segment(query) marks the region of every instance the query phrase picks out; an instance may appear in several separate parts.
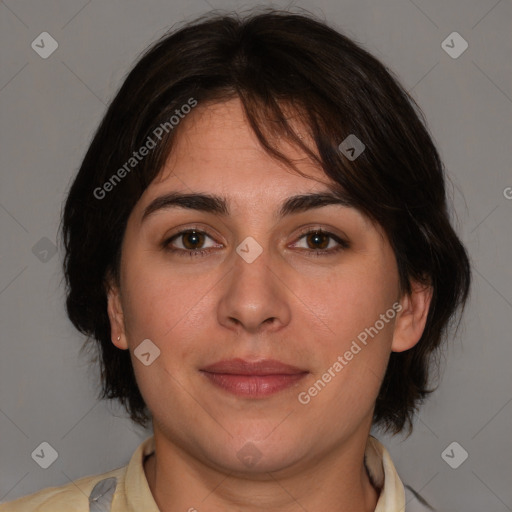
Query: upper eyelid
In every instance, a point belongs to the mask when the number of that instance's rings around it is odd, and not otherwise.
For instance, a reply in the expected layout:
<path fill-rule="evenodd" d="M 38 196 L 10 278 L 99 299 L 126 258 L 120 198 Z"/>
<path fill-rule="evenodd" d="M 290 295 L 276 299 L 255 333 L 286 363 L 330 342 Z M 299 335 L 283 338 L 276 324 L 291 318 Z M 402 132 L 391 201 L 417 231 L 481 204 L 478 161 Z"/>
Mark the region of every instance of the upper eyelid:
<path fill-rule="evenodd" d="M 195 227 L 191 226 L 193 227 L 188 227 L 182 228 L 178 231 L 170 235 L 165 237 L 165 241 L 170 241 L 178 237 L 193 231 L 203 234 L 213 239 L 216 235 L 211 233 L 207 230 L 203 228 Z"/>

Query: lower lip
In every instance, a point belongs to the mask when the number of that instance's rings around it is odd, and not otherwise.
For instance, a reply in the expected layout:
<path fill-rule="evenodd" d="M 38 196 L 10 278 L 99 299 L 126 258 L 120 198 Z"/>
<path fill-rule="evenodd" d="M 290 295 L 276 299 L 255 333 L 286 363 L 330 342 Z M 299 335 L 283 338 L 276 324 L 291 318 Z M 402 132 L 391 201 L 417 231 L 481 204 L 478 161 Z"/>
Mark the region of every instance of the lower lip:
<path fill-rule="evenodd" d="M 204 375 L 215 385 L 233 394 L 244 397 L 257 398 L 269 396 L 292 386 L 306 376 L 308 372 L 296 374 L 260 375 L 240 375 L 213 373 L 203 371 Z"/>

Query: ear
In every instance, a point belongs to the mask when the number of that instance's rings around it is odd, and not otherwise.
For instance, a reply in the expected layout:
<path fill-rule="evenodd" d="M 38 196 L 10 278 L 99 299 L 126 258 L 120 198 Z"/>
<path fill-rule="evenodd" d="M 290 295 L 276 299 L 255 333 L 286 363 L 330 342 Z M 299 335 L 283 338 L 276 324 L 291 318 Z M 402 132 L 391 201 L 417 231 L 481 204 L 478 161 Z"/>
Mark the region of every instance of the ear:
<path fill-rule="evenodd" d="M 107 308 L 111 329 L 111 339 L 113 344 L 120 349 L 124 350 L 128 348 L 125 332 L 124 318 L 120 296 L 120 291 L 118 286 L 110 276 L 107 280 L 107 296 L 108 304 Z"/>
<path fill-rule="evenodd" d="M 397 315 L 391 348 L 393 352 L 401 352 L 409 349 L 415 346 L 421 338 L 425 327 L 433 291 L 431 286 L 412 281 L 411 284 L 411 293 L 403 295 L 400 301 L 401 308 Z"/>

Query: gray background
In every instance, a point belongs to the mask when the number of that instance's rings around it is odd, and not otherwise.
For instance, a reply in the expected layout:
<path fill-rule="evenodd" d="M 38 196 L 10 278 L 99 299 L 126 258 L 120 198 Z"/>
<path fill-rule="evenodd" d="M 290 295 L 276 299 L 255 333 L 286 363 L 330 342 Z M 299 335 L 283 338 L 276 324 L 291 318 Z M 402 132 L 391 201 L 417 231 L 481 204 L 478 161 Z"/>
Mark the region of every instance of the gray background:
<path fill-rule="evenodd" d="M 0 360 L 0 503 L 51 485 L 61 485 L 84 475 L 98 473 L 126 464 L 139 442 L 151 433 L 132 426 L 118 406 L 97 400 L 98 372 L 88 369 L 88 356 L 80 353 L 82 338 L 65 317 L 59 252 L 53 255 L 62 200 L 106 107 L 140 52 L 173 24 L 215 8 L 236 9 L 252 5 L 228 0 L 77 1 L 42 1 L 8 0 L 0 2 L 0 107 L 1 111 L 0 274 L 1 331 Z M 474 271 L 474 291 L 460 330 L 443 359 L 444 374 L 439 388 L 416 417 L 414 433 L 407 439 L 379 436 L 391 452 L 402 479 L 418 490 L 440 511 L 512 511 L 512 388 L 510 319 L 512 315 L 511 228 L 512 198 L 511 145 L 512 100 L 511 41 L 512 4 L 510 0 L 410 1 L 412 0 L 295 2 L 326 19 L 358 41 L 394 70 L 424 111 L 451 180 L 450 193 L 457 213 L 454 221 L 471 254 Z M 46 470 L 39 468 L 30 455 L 43 440 L 58 450 L 59 458 Z M 454 60 L 442 49 L 441 42 L 455 30 L 470 44 L 464 53 Z M 30 45 L 45 30 L 57 40 L 59 47 L 47 60 L 40 57 Z M 455 440 L 469 453 L 467 461 L 453 470 L 440 455 Z M 455 449 L 452 460 L 460 457 L 460 448 Z"/>

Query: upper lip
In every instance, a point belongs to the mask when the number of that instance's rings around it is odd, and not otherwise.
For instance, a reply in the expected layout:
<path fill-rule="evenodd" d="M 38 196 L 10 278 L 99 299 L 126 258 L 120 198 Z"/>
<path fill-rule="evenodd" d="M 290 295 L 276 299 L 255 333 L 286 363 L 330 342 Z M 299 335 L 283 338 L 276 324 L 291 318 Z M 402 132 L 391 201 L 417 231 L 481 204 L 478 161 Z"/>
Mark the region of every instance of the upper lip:
<path fill-rule="evenodd" d="M 211 373 L 241 375 L 290 375 L 304 373 L 308 371 L 276 360 L 266 359 L 254 362 L 247 361 L 236 357 L 236 359 L 222 360 L 202 368 L 201 371 L 205 371 Z"/>

